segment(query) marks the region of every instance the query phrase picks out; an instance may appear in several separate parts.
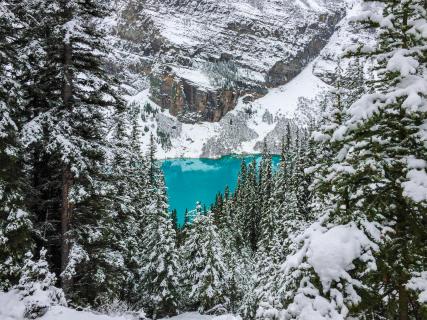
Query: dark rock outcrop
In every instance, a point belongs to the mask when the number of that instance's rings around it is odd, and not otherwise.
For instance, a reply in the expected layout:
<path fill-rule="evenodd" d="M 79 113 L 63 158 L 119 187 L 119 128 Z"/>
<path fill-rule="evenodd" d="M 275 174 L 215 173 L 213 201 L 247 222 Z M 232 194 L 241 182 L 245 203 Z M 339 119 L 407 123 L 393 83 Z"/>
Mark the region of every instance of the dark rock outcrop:
<path fill-rule="evenodd" d="M 177 77 L 170 69 L 162 72 L 150 75 L 150 87 L 151 99 L 157 104 L 163 108 L 168 109 L 172 115 L 176 116 L 183 122 L 192 123 L 200 121 L 207 121 L 214 122 L 218 121 L 229 111 L 233 109 L 237 102 L 239 95 L 237 91 L 232 89 L 210 89 L 199 86 L 183 78 Z"/>

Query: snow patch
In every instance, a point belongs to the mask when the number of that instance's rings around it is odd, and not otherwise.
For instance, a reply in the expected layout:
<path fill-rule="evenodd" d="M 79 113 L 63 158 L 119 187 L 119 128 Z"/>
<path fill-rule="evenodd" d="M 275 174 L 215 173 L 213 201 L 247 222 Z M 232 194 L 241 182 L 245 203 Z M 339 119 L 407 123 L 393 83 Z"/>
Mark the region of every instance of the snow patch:
<path fill-rule="evenodd" d="M 133 314 L 116 316 L 100 314 L 95 312 L 87 311 L 79 311 L 63 306 L 50 306 L 49 309 L 45 315 L 38 319 L 45 320 L 137 320 L 137 317 Z M 26 306 L 26 298 L 23 299 L 17 290 L 12 290 L 8 292 L 0 292 L 0 320 L 24 320 L 24 314 Z M 241 319 L 230 314 L 220 316 L 202 315 L 196 312 L 187 312 L 174 317 L 166 318 L 169 320 L 236 320 Z M 43 296 L 39 295 L 38 298 L 43 300 Z"/>
<path fill-rule="evenodd" d="M 347 272 L 354 268 L 353 261 L 361 257 L 364 252 L 372 247 L 372 243 L 363 231 L 362 231 L 352 224 L 347 225 L 341 225 L 334 227 L 323 233 L 317 233 L 313 235 L 307 252 L 308 262 L 311 264 L 321 280 L 323 288 L 329 290 L 332 281 L 338 281 L 342 278 L 348 278 Z"/>
<path fill-rule="evenodd" d="M 423 303 L 427 303 L 427 272 L 420 272 L 422 273 L 415 274 L 413 278 L 408 282 L 407 287 L 412 290 L 417 291 L 419 292 L 418 301 L 423 304 Z"/>

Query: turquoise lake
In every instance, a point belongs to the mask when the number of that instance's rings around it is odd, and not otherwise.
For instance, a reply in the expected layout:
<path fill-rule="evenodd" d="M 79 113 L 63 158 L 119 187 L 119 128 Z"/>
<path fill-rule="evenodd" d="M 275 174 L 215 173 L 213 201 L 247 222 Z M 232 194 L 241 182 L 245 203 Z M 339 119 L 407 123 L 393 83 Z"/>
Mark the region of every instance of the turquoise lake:
<path fill-rule="evenodd" d="M 255 159 L 259 165 L 261 159 L 261 155 L 253 155 L 249 156 L 227 156 L 217 159 L 206 159 L 202 158 L 194 159 L 174 159 L 162 161 L 161 167 L 165 175 L 170 211 L 176 209 L 178 213 L 178 220 L 181 225 L 184 221 L 185 209 L 193 210 L 198 202 L 210 209 L 211 204 L 215 201 L 215 197 L 218 192 L 223 192 L 226 186 L 229 186 L 230 190 L 234 191 L 236 186 L 242 160 L 244 159 L 248 164 Z M 279 161 L 279 156 L 273 156 L 273 165 L 277 165 Z"/>

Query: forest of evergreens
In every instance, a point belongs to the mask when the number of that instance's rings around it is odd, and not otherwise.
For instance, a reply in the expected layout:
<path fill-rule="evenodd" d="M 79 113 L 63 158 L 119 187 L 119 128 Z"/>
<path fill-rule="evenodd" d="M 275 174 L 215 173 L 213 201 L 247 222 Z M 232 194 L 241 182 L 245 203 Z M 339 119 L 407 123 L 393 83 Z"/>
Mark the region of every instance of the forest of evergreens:
<path fill-rule="evenodd" d="M 109 15 L 106 1 L 25 0 L 0 0 L 0 291 L 18 290 L 24 298 L 47 292 L 52 302 L 78 308 L 108 309 L 108 305 L 119 304 L 130 310 L 143 310 L 152 319 L 189 311 L 212 314 L 235 313 L 246 319 L 427 319 L 427 3 L 423 0 L 383 0 L 382 16 L 366 13 L 355 25 L 371 28 L 377 35 L 376 47 L 356 46 L 348 50 L 336 67 L 334 87 L 319 106 L 322 116 L 314 117 L 308 127 L 300 128 L 290 120 L 282 144 L 281 161 L 277 170 L 272 169 L 271 157 L 266 143 L 260 165 L 242 163 L 236 191 L 219 194 L 210 210 L 197 209 L 188 212 L 185 226 L 179 226 L 169 211 L 163 175 L 156 160 L 156 137 L 152 136 L 150 146 L 140 147 L 140 110 L 124 102 L 119 81 L 106 68 L 107 52 L 104 33 L 95 21 Z M 36 300 L 27 306 L 27 314 L 37 313 L 38 305 Z"/>

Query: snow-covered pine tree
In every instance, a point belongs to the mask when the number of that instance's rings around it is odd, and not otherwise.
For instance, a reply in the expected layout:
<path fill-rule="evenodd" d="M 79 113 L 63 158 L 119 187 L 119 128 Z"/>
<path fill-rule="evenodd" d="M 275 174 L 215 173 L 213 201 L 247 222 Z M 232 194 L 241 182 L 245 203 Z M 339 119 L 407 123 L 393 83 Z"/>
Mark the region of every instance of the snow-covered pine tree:
<path fill-rule="evenodd" d="M 345 226 L 349 229 L 331 231 L 331 235 L 325 236 L 328 229 L 322 226 L 326 218 L 321 219 L 310 226 L 313 220 L 325 214 L 327 205 L 334 201 L 330 195 L 323 198 L 327 204 L 320 202 L 316 193 L 312 194 L 310 203 L 305 203 L 313 213 L 309 219 L 302 213 L 298 197 L 304 196 L 299 193 L 303 187 L 302 182 L 306 173 L 311 179 L 316 173 L 316 187 L 325 179 L 319 172 L 323 173 L 329 169 L 332 164 L 332 155 L 339 149 L 331 143 L 333 131 L 342 123 L 343 111 L 344 107 L 342 90 L 336 88 L 334 105 L 324 111 L 326 115 L 321 124 L 322 132 L 314 135 L 317 139 L 321 138 L 322 143 L 320 147 L 313 145 L 313 141 L 308 141 L 314 150 L 306 150 L 307 146 L 303 142 L 299 151 L 292 148 L 293 158 L 296 164 L 288 174 L 278 174 L 276 178 L 287 176 L 285 186 L 285 200 L 279 208 L 280 236 L 283 240 L 276 241 L 278 250 L 282 251 L 280 259 L 281 265 L 275 279 L 271 280 L 269 286 L 276 285 L 276 290 L 259 302 L 257 314 L 259 319 L 319 317 L 321 319 L 341 319 L 348 311 L 347 307 L 342 303 L 341 299 L 349 299 L 344 295 L 355 293 L 352 281 L 344 290 L 331 289 L 332 293 L 328 293 L 335 275 L 325 273 L 323 268 L 330 264 L 338 274 L 342 273 L 341 266 L 334 266 L 334 260 L 322 261 L 322 253 L 312 252 L 323 248 L 325 260 L 332 258 L 332 252 L 346 250 L 336 246 L 321 237 L 329 238 L 337 237 L 337 242 L 341 242 L 340 237 L 342 232 L 353 233 L 353 226 Z M 306 167 L 312 160 L 306 162 L 303 157 L 306 152 L 315 152 L 317 157 L 314 167 L 310 168 Z M 372 261 L 371 251 L 374 245 L 365 238 L 363 244 L 367 250 L 366 262 Z M 337 88 L 341 87 L 341 71 L 338 67 L 337 80 Z M 313 186 L 306 186 L 309 192 Z M 316 189 L 317 193 L 322 189 Z M 340 283 L 339 288 L 344 285 Z M 330 251 L 326 252 L 330 246 Z"/>
<path fill-rule="evenodd" d="M 427 263 L 427 251 L 425 245 L 427 238 L 425 219 L 427 215 L 427 200 L 425 182 L 427 178 L 427 154 L 425 120 L 427 116 L 427 86 L 426 77 L 427 65 L 425 49 L 427 38 L 425 31 L 427 24 L 427 12 L 425 2 L 420 0 L 382 1 L 382 15 L 375 15 L 371 11 L 367 11 L 363 22 L 379 31 L 379 41 L 375 48 L 361 48 L 349 55 L 366 55 L 374 61 L 378 76 L 371 89 L 373 93 L 365 95 L 348 109 L 349 120 L 336 131 L 335 140 L 354 141 L 354 147 L 346 153 L 342 152 L 355 171 L 345 183 L 358 182 L 357 190 L 358 194 L 350 204 L 355 206 L 354 211 L 364 211 L 368 220 L 380 224 L 383 228 L 391 227 L 393 231 L 380 241 L 380 248 L 376 256 L 378 271 L 365 279 L 374 288 L 365 298 L 360 307 L 364 312 L 381 314 L 387 318 L 397 314 L 400 319 L 406 319 L 420 317 L 421 308 L 415 303 L 416 299 L 406 286 L 413 273 L 425 272 Z M 361 176 L 368 177 L 359 182 Z"/>
<path fill-rule="evenodd" d="M 240 224 L 239 218 L 236 214 L 237 210 L 236 204 L 230 194 L 229 188 L 226 186 L 222 200 L 222 211 L 221 220 L 218 226 L 218 233 L 224 252 L 223 256 L 226 267 L 229 271 L 228 288 L 227 295 L 230 301 L 230 311 L 237 312 L 237 311 L 241 304 L 242 299 L 247 290 L 247 284 L 252 273 L 252 260 L 251 251 L 245 243 L 244 243 L 240 228 L 236 227 Z"/>
<path fill-rule="evenodd" d="M 51 305 L 65 305 L 66 303 L 65 297 L 63 291 L 55 287 L 57 280 L 56 275 L 50 272 L 46 258 L 47 250 L 43 248 L 41 249 L 39 259 L 35 261 L 32 252 L 27 252 L 24 262 L 22 266 L 21 275 L 18 285 L 15 286 L 25 303 L 24 317 L 27 319 L 34 319 L 43 316 Z"/>
<path fill-rule="evenodd" d="M 378 29 L 379 38 L 376 48 L 363 47 L 351 54 L 369 56 L 376 66 L 377 80 L 368 84 L 368 92 L 350 106 L 344 104 L 342 108 L 333 113 L 330 123 L 326 123 L 318 137 L 322 138 L 331 152 L 320 178 L 314 183 L 322 199 L 324 215 L 299 237 L 300 247 L 286 261 L 283 268 L 285 274 L 286 308 L 281 316 L 299 318 L 309 315 L 323 319 L 343 319 L 348 317 L 416 319 L 426 315 L 412 291 L 411 275 L 420 275 L 426 267 L 426 230 L 425 226 L 426 208 L 426 169 L 425 121 L 426 117 L 426 64 L 424 47 L 426 43 L 425 28 L 427 19 L 424 1 L 375 1 L 362 17 L 370 26 Z M 376 8 L 381 10 L 383 14 L 376 14 Z"/>
<path fill-rule="evenodd" d="M 219 227 L 217 228 L 221 229 L 221 225 L 224 221 L 223 213 L 224 215 L 223 206 L 223 197 L 221 193 L 220 192 L 216 194 L 214 203 L 211 207 L 211 211 L 214 221 L 214 223 Z"/>
<path fill-rule="evenodd" d="M 224 249 L 221 244 L 217 229 L 210 214 L 204 215 L 198 214 L 194 220 L 192 226 L 189 230 L 187 239 L 183 247 L 184 256 L 183 257 L 185 262 L 181 271 L 184 276 L 184 284 L 187 288 L 187 292 L 191 306 L 198 309 L 202 313 L 219 313 L 227 311 L 229 307 L 228 288 L 229 273 L 224 262 Z"/>
<path fill-rule="evenodd" d="M 257 254 L 257 275 L 254 288 L 255 296 L 252 315 L 252 318 L 265 319 L 280 319 L 280 311 L 283 307 L 283 303 L 282 294 L 280 286 L 282 279 L 280 271 L 280 266 L 288 254 L 292 252 L 292 243 L 296 235 L 305 227 L 304 218 L 298 210 L 297 194 L 298 186 L 296 165 L 299 151 L 296 146 L 300 143 L 296 143 L 287 147 L 286 152 L 282 151 L 282 162 L 278 172 L 275 176 L 275 185 L 277 189 L 272 195 L 271 216 L 271 223 L 269 227 L 272 228 L 264 237 L 261 243 L 263 244 Z M 289 138 L 288 143 L 292 143 Z"/>
<path fill-rule="evenodd" d="M 25 204 L 25 190 L 28 190 L 28 182 L 24 170 L 24 161 L 22 145 L 19 138 L 19 131 L 22 125 L 23 113 L 21 92 L 16 76 L 20 69 L 19 57 L 16 47 L 16 40 L 22 25 L 14 13 L 11 1 L 1 0 L 0 5 L 0 134 L 0 290 L 7 290 L 18 281 L 25 253 L 33 248 L 32 233 L 33 227 L 32 218 Z"/>
<path fill-rule="evenodd" d="M 123 261 L 122 270 L 116 270 L 123 277 L 119 280 L 122 282 L 119 298 L 130 303 L 136 303 L 138 294 L 140 290 L 140 271 L 142 267 L 143 247 L 142 235 L 144 230 L 146 221 L 145 217 L 146 205 L 148 200 L 146 168 L 140 147 L 140 134 L 137 119 L 139 112 L 133 109 L 131 113 L 123 112 L 116 116 L 116 126 L 113 139 L 114 155 L 112 160 L 110 177 L 111 181 L 110 194 L 112 206 L 112 214 L 115 218 L 114 223 L 109 228 L 110 241 L 115 251 L 117 256 L 122 255 Z"/>
<path fill-rule="evenodd" d="M 243 197 L 242 201 L 244 206 L 243 215 L 243 224 L 244 230 L 243 235 L 246 239 L 247 244 L 254 252 L 257 250 L 259 237 L 259 223 L 260 225 L 259 207 L 260 201 L 258 201 L 257 193 L 258 189 L 258 183 L 257 164 L 255 158 L 249 165 L 247 170 L 245 182 L 243 192 Z"/>
<path fill-rule="evenodd" d="M 291 129 L 291 125 L 289 122 L 286 127 L 286 135 L 282 137 L 281 147 L 280 162 L 276 173 L 274 177 L 272 196 L 272 205 L 274 212 L 278 213 L 280 211 L 280 207 L 286 202 L 287 193 L 289 188 L 289 184 L 293 169 L 293 158 L 296 154 L 294 151 L 292 133 Z"/>
<path fill-rule="evenodd" d="M 260 167 L 260 171 L 259 194 L 261 199 L 258 210 L 259 210 L 260 223 L 259 232 L 260 236 L 258 241 L 259 243 L 258 247 L 263 247 L 264 251 L 269 251 L 270 247 L 269 246 L 272 240 L 275 230 L 275 225 L 272 202 L 273 183 L 272 160 L 271 154 L 269 153 L 268 148 L 266 141 L 264 141 L 264 148 L 261 162 Z"/>
<path fill-rule="evenodd" d="M 146 159 L 147 164 L 146 169 L 146 176 L 148 179 L 147 189 L 149 202 L 146 207 L 147 215 L 144 220 L 146 224 L 142 235 L 143 239 L 143 250 L 140 286 L 141 286 L 140 298 L 139 302 L 150 315 L 155 319 L 159 317 L 176 314 L 178 308 L 179 296 L 179 285 L 178 281 L 179 263 L 179 257 L 176 245 L 176 234 L 168 210 L 168 204 L 163 174 L 158 165 L 155 157 L 156 147 L 153 136 L 151 136 L 151 144 Z"/>
<path fill-rule="evenodd" d="M 243 159 L 240 166 L 240 170 L 236 187 L 236 189 L 232 196 L 230 194 L 230 198 L 228 206 L 229 212 L 230 215 L 234 215 L 236 217 L 235 221 L 236 223 L 235 227 L 237 231 L 237 235 L 241 236 L 240 240 L 242 247 L 245 243 L 246 246 L 247 234 L 246 226 L 247 224 L 247 217 L 245 209 L 246 202 L 245 201 L 246 191 L 247 169 L 247 165 L 245 160 Z"/>
<path fill-rule="evenodd" d="M 314 123 L 312 123 L 309 128 L 304 134 L 304 139 L 301 144 L 301 148 L 298 153 L 295 166 L 295 172 L 296 194 L 298 210 L 300 216 L 309 224 L 314 218 L 312 215 L 312 209 L 314 196 L 314 192 L 311 188 L 313 181 L 313 173 L 306 169 L 315 166 L 318 155 L 317 153 L 318 149 L 314 141 L 310 138 L 314 129 Z"/>
<path fill-rule="evenodd" d="M 260 186 L 259 193 L 262 198 L 259 209 L 260 223 L 260 234 L 258 242 L 258 249 L 255 256 L 255 268 L 256 274 L 252 276 L 253 287 L 250 293 L 246 292 L 245 294 L 253 297 L 246 297 L 243 314 L 247 317 L 254 319 L 256 314 L 260 301 L 274 305 L 272 298 L 275 287 L 275 282 L 277 271 L 277 267 L 279 263 L 277 260 L 280 255 L 280 249 L 278 252 L 274 242 L 277 238 L 278 231 L 277 224 L 281 222 L 277 220 L 276 209 L 274 205 L 273 190 L 272 161 L 271 156 L 268 151 L 265 142 L 263 155 L 260 170 L 262 174 L 260 174 Z"/>
<path fill-rule="evenodd" d="M 157 185 L 156 184 L 156 178 L 158 174 L 158 170 L 156 162 L 156 158 L 157 146 L 154 137 L 155 136 L 151 133 L 150 137 L 149 150 L 146 157 L 147 160 L 148 176 L 149 183 L 153 186 Z"/>
<path fill-rule="evenodd" d="M 49 237 L 49 248 L 55 248 L 54 269 L 62 272 L 62 286 L 68 297 L 81 304 L 93 303 L 96 297 L 108 299 L 117 295 L 114 287 L 106 288 L 106 284 L 119 283 L 113 278 L 119 276 L 123 260 L 108 240 L 111 236 L 109 227 L 114 221 L 107 195 L 110 187 L 106 174 L 108 113 L 124 105 L 118 96 L 115 81 L 107 75 L 103 65 L 106 54 L 103 31 L 97 24 L 108 12 L 104 1 L 73 1 L 53 0 L 43 1 L 23 2 L 20 14 L 31 22 L 23 40 L 32 68 L 25 74 L 26 106 L 30 120 L 23 128 L 29 152 L 35 161 L 34 180 L 39 194 L 32 200 L 40 222 L 44 220 L 48 211 L 54 236 Z M 43 207 L 45 203 L 49 205 L 47 209 Z M 31 50 L 36 44 L 36 50 Z"/>

